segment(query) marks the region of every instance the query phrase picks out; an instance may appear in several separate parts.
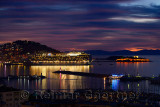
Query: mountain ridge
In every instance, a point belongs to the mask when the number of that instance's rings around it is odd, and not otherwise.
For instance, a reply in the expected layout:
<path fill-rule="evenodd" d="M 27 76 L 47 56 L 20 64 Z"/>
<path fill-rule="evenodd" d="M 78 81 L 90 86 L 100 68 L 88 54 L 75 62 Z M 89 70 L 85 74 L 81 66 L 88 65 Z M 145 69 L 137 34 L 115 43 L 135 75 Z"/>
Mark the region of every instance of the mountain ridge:
<path fill-rule="evenodd" d="M 132 51 L 126 50 L 112 51 L 97 50 L 87 50 L 83 52 L 93 55 L 160 55 L 160 50 L 142 50 L 134 52 Z"/>

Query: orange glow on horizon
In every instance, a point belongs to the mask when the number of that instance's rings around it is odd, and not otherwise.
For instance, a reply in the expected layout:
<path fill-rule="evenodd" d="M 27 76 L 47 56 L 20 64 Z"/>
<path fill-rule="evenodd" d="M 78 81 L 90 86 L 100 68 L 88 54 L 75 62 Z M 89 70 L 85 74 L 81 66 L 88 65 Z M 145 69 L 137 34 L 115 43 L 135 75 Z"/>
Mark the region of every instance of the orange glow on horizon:
<path fill-rule="evenodd" d="M 11 43 L 13 42 L 11 41 L 0 41 L 0 44 Z"/>
<path fill-rule="evenodd" d="M 160 50 L 159 48 L 125 48 L 125 50 L 129 50 L 130 51 L 135 52 L 143 50 Z"/>
<path fill-rule="evenodd" d="M 125 49 L 133 52 L 135 52 L 140 51 L 144 49 L 132 48 L 127 48 Z"/>

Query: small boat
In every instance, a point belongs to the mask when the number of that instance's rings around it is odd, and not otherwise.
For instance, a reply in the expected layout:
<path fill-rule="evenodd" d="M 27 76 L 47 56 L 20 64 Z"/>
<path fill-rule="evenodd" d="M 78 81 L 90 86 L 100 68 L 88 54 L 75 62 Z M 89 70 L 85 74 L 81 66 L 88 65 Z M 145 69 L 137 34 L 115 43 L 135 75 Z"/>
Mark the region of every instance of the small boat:
<path fill-rule="evenodd" d="M 111 79 L 119 79 L 123 77 L 125 75 L 119 74 L 112 74 L 112 75 L 108 77 Z"/>
<path fill-rule="evenodd" d="M 34 76 L 26 75 L 20 75 L 18 76 L 8 75 L 8 77 L 2 78 L 0 79 L 27 79 L 31 80 L 42 79 L 47 78 L 45 76 L 41 75 L 42 76 L 32 75 Z"/>

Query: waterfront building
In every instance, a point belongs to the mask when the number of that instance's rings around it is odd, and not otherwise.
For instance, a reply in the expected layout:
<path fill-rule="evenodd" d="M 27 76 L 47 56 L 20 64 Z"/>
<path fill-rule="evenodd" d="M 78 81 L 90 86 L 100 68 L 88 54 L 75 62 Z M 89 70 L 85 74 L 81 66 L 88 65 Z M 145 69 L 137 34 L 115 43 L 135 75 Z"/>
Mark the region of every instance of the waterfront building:
<path fill-rule="evenodd" d="M 20 93 L 21 95 L 21 90 L 20 90 L 10 87 L 5 86 L 1 81 L 0 84 L 0 107 L 21 107 L 21 103 L 25 100 L 22 99 Z"/>

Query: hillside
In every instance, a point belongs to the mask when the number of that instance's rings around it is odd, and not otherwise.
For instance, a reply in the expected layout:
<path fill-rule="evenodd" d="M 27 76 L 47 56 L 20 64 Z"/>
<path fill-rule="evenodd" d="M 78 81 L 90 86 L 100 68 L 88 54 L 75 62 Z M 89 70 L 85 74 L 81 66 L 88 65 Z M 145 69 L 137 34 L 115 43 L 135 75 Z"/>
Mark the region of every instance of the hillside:
<path fill-rule="evenodd" d="M 2 47 L 0 48 L 2 52 L 2 53 L 6 53 L 14 55 L 14 54 L 18 54 L 20 55 L 29 53 L 31 54 L 45 52 L 59 53 L 61 51 L 59 51 L 55 49 L 53 49 L 45 45 L 43 45 L 37 42 L 32 41 L 28 41 L 24 40 L 25 41 L 19 40 L 15 41 L 11 43 L 7 43 L 0 46 Z"/>

